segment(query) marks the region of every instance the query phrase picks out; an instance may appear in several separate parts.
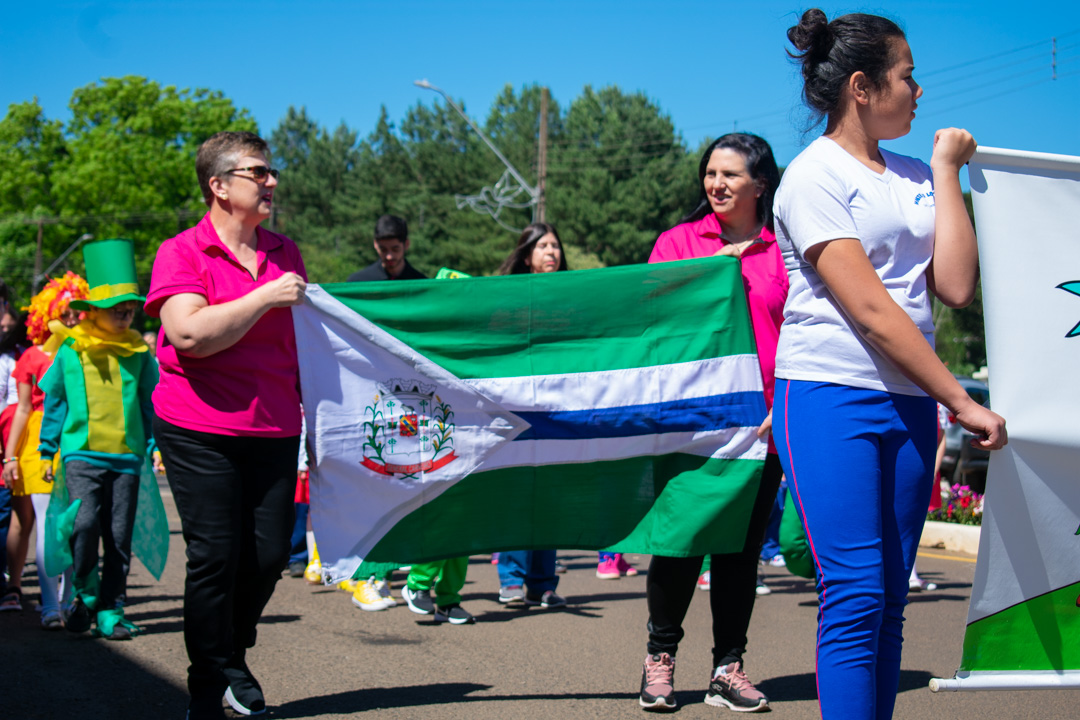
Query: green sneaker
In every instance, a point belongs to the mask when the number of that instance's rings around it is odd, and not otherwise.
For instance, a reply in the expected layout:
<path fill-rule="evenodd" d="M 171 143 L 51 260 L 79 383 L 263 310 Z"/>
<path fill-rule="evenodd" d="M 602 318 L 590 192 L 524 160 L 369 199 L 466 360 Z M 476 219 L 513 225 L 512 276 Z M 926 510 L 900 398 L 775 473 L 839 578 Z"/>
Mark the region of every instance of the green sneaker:
<path fill-rule="evenodd" d="M 99 611 L 96 618 L 97 624 L 95 635 L 110 640 L 126 640 L 142 633 L 142 629 L 125 619 L 123 607 Z"/>

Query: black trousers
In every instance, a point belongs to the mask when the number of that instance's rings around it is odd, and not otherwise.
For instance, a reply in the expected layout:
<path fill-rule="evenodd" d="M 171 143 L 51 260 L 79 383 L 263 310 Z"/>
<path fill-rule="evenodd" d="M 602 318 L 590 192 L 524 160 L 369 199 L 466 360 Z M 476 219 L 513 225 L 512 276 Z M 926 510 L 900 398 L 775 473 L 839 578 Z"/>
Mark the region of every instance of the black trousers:
<path fill-rule="evenodd" d="M 710 602 L 713 621 L 713 667 L 741 660 L 747 645 L 747 631 L 755 602 L 759 557 L 765 531 L 783 473 L 778 455 L 768 454 L 761 481 L 754 503 L 743 552 L 712 555 Z M 648 650 L 650 654 L 667 653 L 674 657 L 684 634 L 682 624 L 694 594 L 704 557 L 678 558 L 654 556 L 649 567 L 646 584 L 649 635 Z"/>
<path fill-rule="evenodd" d="M 189 659 L 188 685 L 193 701 L 219 702 L 228 684 L 222 668 L 241 666 L 246 652 L 256 642 L 256 625 L 288 560 L 294 516 L 294 498 L 299 437 L 281 438 L 238 437 L 191 431 L 155 418 L 154 435 L 162 452 L 167 476 L 181 520 L 183 534 L 187 547 L 187 572 L 184 596 L 184 637 Z"/>
<path fill-rule="evenodd" d="M 79 499 L 83 500 L 76 515 L 70 541 L 73 557 L 73 572 L 76 589 L 84 590 L 88 578 L 98 570 L 98 547 L 101 540 L 103 558 L 99 592 L 94 609 L 100 611 L 122 606 L 126 600 L 126 582 L 131 562 L 131 548 L 139 486 L 139 476 L 135 474 L 121 473 L 78 460 L 68 460 L 64 465 L 65 479 L 72 501 Z"/>

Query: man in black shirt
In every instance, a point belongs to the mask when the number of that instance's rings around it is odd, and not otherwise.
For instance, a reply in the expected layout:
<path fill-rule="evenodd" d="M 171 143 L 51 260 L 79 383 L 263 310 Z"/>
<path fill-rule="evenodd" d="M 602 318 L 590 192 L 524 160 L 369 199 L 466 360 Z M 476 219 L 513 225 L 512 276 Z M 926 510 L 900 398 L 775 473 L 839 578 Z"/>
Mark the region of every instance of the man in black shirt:
<path fill-rule="evenodd" d="M 371 265 L 349 276 L 348 282 L 366 281 L 422 279 L 426 277 L 412 266 L 405 257 L 409 246 L 407 225 L 404 219 L 390 215 L 383 215 L 377 221 L 375 229 L 374 247 L 380 259 Z"/>

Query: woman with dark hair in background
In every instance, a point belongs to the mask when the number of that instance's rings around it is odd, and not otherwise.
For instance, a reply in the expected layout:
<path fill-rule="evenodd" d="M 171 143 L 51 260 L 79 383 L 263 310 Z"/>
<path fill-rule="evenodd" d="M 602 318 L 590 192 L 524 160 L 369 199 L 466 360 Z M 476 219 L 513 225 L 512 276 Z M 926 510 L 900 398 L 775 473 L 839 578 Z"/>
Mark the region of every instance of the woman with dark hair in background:
<path fill-rule="evenodd" d="M 739 258 L 757 347 L 767 408 L 772 406 L 774 356 L 788 285 L 787 277 L 773 231 L 772 199 L 780 177 L 769 143 L 754 135 L 735 133 L 720 137 L 705 150 L 699 165 L 700 201 L 682 223 L 659 236 L 648 262 L 658 262 L 721 255 Z M 768 708 L 768 698 L 749 681 L 743 666 L 747 632 L 755 600 L 759 554 L 767 522 L 782 476 L 781 467 L 771 440 L 742 552 L 713 555 L 710 600 L 713 622 L 713 667 L 705 702 L 739 711 L 760 711 Z M 683 636 L 682 622 L 689 607 L 703 558 L 653 557 L 647 577 L 647 600 L 649 611 L 649 639 L 639 702 L 648 710 L 669 710 L 675 707 L 673 680 L 676 651 Z M 757 432 L 765 440 L 771 428 L 771 413 Z"/>
<path fill-rule="evenodd" d="M 969 132 L 952 128 L 936 132 L 930 165 L 880 148 L 878 143 L 908 134 L 922 90 L 913 77 L 914 62 L 903 32 L 892 20 L 854 13 L 829 21 L 821 10 L 811 9 L 787 32 L 802 68 L 805 101 L 820 118 L 827 118 L 826 130 L 789 165 L 776 198 L 777 236 L 792 283 L 777 354 L 774 423 L 776 441 L 816 565 L 818 594 L 817 683 L 822 717 L 852 720 L 891 718 L 900 676 L 903 610 L 932 484 L 936 440 L 935 399 L 945 405 L 986 450 L 1001 448 L 1007 441 L 1004 419 L 973 401 L 935 354 L 930 292 L 949 307 L 963 307 L 973 299 L 977 280 L 977 242 L 962 196 L 958 172 L 977 148 Z"/>
<path fill-rule="evenodd" d="M 521 234 L 514 250 L 500 266 L 496 275 L 523 274 L 541 272 L 564 271 L 568 270 L 560 239 L 553 225 L 543 222 L 536 222 L 527 226 Z"/>
<path fill-rule="evenodd" d="M 500 552 L 498 558 L 498 571 L 500 582 L 499 602 L 506 604 L 523 602 L 527 605 L 538 605 L 544 608 L 560 608 L 566 605 L 566 600 L 555 592 L 558 582 L 555 550 L 516 550 Z M 500 275 L 555 272 L 568 270 L 561 242 L 554 226 L 543 222 L 529 224 L 522 232 L 515 248 L 496 272 Z"/>

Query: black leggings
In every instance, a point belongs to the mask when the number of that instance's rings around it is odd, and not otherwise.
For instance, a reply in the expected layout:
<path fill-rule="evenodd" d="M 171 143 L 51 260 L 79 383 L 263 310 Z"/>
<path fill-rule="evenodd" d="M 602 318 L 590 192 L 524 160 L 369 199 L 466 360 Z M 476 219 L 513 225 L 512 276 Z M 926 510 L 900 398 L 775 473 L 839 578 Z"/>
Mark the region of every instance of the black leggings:
<path fill-rule="evenodd" d="M 713 620 L 713 667 L 741 660 L 747 644 L 746 635 L 755 602 L 759 557 L 765 531 L 783 473 L 777 454 L 768 454 L 752 512 L 743 551 L 738 553 L 712 555 L 710 602 Z M 703 557 L 681 558 L 654 556 L 649 567 L 646 586 L 649 615 L 649 654 L 667 653 L 674 657 L 684 634 L 682 624 L 694 594 L 697 579 L 702 567 Z"/>
<path fill-rule="evenodd" d="M 156 418 L 153 432 L 163 455 L 168 482 L 172 490 L 187 547 L 187 572 L 184 596 L 184 637 L 190 661 L 188 684 L 193 701 L 219 702 L 227 684 L 223 668 L 242 665 L 246 650 L 255 644 L 257 622 L 287 562 L 294 519 L 294 500 L 299 437 L 271 438 L 217 435 L 181 428 Z"/>

